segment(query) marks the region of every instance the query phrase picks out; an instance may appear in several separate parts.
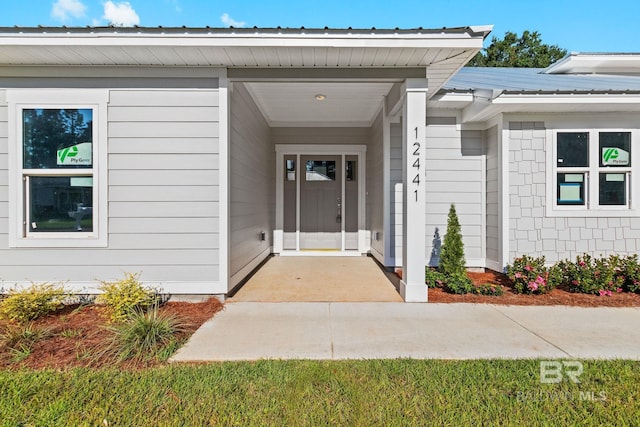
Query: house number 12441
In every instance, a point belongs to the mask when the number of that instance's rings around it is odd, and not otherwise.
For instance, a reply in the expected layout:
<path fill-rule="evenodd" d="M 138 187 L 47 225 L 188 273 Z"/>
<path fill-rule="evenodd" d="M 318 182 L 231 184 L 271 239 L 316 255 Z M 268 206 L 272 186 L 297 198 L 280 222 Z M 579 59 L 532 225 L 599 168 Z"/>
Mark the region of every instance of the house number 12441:
<path fill-rule="evenodd" d="M 414 152 L 413 150 L 414 161 L 412 167 L 416 169 L 416 174 L 412 181 L 414 189 L 415 198 L 415 202 L 418 202 L 418 193 L 420 181 L 420 173 L 421 169 L 420 160 L 420 151 L 421 147 L 420 143 L 417 141 L 413 143 Z M 415 127 L 415 139 L 418 140 L 418 127 Z"/>

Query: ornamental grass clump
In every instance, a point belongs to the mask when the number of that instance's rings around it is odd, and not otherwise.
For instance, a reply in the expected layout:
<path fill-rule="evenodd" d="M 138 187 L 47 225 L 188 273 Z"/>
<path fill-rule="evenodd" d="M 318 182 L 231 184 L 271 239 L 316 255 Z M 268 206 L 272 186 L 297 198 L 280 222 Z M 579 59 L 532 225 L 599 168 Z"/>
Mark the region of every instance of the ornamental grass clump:
<path fill-rule="evenodd" d="M 38 342 L 50 338 L 53 334 L 51 329 L 47 327 L 39 327 L 34 325 L 33 322 L 22 324 L 10 324 L 5 326 L 0 333 L 0 344 L 6 347 L 12 355 L 13 362 L 20 362 L 27 358 L 32 352 L 34 345 Z"/>
<path fill-rule="evenodd" d="M 139 280 L 139 273 L 125 273 L 125 278 L 121 280 L 113 282 L 101 282 L 100 289 L 103 293 L 97 297 L 96 301 L 106 305 L 110 313 L 110 318 L 112 322 L 120 322 L 125 320 L 137 309 L 145 310 L 157 303 L 159 299 L 157 291 L 154 289 L 144 287 Z"/>
<path fill-rule="evenodd" d="M 139 308 L 130 313 L 126 319 L 118 323 L 107 326 L 105 328 L 113 334 L 107 350 L 115 359 L 121 362 L 130 359 L 145 361 L 156 359 L 164 361 L 179 347 L 180 343 L 177 338 L 177 334 L 183 332 L 185 328 L 183 321 L 178 316 L 165 312 L 159 311 L 158 303 L 146 311 Z"/>
<path fill-rule="evenodd" d="M 32 284 L 29 288 L 11 290 L 6 297 L 0 300 L 0 317 L 7 319 L 13 322 L 23 323 L 28 322 L 55 311 L 62 307 L 65 296 L 65 289 L 60 285 L 56 285 L 48 283 L 43 283 L 39 284 Z"/>
<path fill-rule="evenodd" d="M 547 268 L 545 264 L 545 257 L 532 257 L 524 254 L 523 256 L 515 259 L 512 265 L 508 265 L 506 271 L 507 275 L 512 282 L 514 291 L 521 294 L 544 294 L 549 292 L 555 288 L 560 282 L 562 278 L 561 271 L 556 265 Z"/>

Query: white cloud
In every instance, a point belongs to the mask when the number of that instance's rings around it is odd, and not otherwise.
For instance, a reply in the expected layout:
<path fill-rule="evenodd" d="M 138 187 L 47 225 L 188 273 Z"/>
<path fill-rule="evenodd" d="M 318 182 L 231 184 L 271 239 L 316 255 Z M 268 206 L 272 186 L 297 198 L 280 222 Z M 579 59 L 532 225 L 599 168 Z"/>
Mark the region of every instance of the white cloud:
<path fill-rule="evenodd" d="M 169 3 L 174 7 L 176 12 L 180 13 L 182 12 L 182 8 L 178 0 L 168 0 Z"/>
<path fill-rule="evenodd" d="M 57 0 L 53 5 L 51 12 L 52 17 L 61 21 L 64 22 L 68 21 L 71 18 L 80 18 L 84 16 L 88 7 L 79 0 Z"/>
<path fill-rule="evenodd" d="M 107 1 L 104 5 L 104 14 L 102 19 L 107 21 L 111 25 L 123 27 L 128 27 L 136 25 L 139 25 L 140 21 L 139 17 L 129 2 L 124 1 L 124 2 L 115 3 L 112 1 Z"/>
<path fill-rule="evenodd" d="M 227 26 L 239 27 L 243 27 L 247 24 L 243 21 L 237 21 L 232 18 L 226 13 L 224 13 L 220 18 L 221 22 Z"/>

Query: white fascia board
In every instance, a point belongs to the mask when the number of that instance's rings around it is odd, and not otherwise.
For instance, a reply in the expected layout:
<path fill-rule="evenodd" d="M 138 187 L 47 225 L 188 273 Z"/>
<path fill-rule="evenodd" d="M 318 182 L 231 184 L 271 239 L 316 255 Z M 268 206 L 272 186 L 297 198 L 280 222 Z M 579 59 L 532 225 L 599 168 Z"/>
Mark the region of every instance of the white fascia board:
<path fill-rule="evenodd" d="M 605 53 L 601 54 L 597 53 L 571 53 L 544 70 L 544 74 L 579 74 L 602 73 L 615 73 L 636 72 L 640 66 L 640 54 L 634 53 Z"/>
<path fill-rule="evenodd" d="M 600 94 L 596 95 L 582 94 L 507 94 L 503 94 L 491 99 L 489 95 L 485 98 L 477 96 L 473 103 L 463 109 L 462 118 L 462 123 L 468 123 L 485 121 L 501 113 L 528 112 L 533 105 L 537 106 L 535 112 L 556 111 L 562 105 L 586 105 L 595 106 L 616 105 L 640 105 L 640 95 L 634 94 Z M 547 110 L 544 106 L 548 106 Z"/>
<path fill-rule="evenodd" d="M 124 34 L 114 33 L 72 34 L 45 33 L 41 34 L 32 34 L 0 35 L 0 46 L 41 46 L 45 47 L 56 46 L 85 46 L 184 47 L 293 47 L 362 48 L 441 48 L 482 49 L 484 37 L 465 34 L 406 34 L 398 35 L 376 34 L 367 35 L 359 34 L 344 35 L 328 34 L 238 34 L 228 35 L 206 34 L 159 34 L 155 35 L 145 34 Z"/>
<path fill-rule="evenodd" d="M 520 104 L 524 105 L 535 104 L 636 104 L 640 102 L 640 95 L 636 94 L 544 94 L 503 94 L 492 101 L 493 104 L 500 105 L 507 105 Z"/>
<path fill-rule="evenodd" d="M 434 102 L 455 102 L 466 103 L 473 102 L 474 100 L 473 92 L 469 92 L 459 93 L 446 93 L 439 95 L 433 96 L 430 100 Z"/>

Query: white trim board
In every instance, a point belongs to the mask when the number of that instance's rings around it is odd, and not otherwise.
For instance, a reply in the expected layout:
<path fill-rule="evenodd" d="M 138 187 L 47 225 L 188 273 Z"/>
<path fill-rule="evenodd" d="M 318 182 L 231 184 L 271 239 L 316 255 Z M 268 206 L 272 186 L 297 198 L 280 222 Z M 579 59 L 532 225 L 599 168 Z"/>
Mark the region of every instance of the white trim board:
<path fill-rule="evenodd" d="M 272 251 L 272 247 L 269 247 L 258 255 L 246 265 L 242 268 L 229 279 L 229 289 L 233 289 L 243 280 L 270 255 Z"/>
<path fill-rule="evenodd" d="M 355 257 L 366 256 L 366 253 L 362 253 L 356 250 L 350 250 L 346 251 L 338 250 L 335 251 L 331 250 L 324 251 L 320 250 L 319 251 L 313 250 L 302 250 L 298 251 L 294 250 L 283 250 L 281 253 L 277 254 L 278 256 L 289 257 L 303 257 L 307 256 L 330 257 Z"/>
<path fill-rule="evenodd" d="M 142 286 L 149 288 L 154 288 L 159 290 L 161 294 L 185 295 L 189 294 L 200 295 L 227 294 L 226 283 L 215 281 L 190 281 L 186 282 L 174 281 L 165 282 L 157 281 L 141 281 Z M 72 294 L 88 294 L 92 295 L 103 293 L 100 289 L 101 281 L 71 281 L 62 283 L 64 290 Z M 32 281 L 11 282 L 10 287 L 5 283 L 0 283 L 0 287 L 4 287 L 4 291 L 11 289 L 22 289 L 33 285 Z"/>
<path fill-rule="evenodd" d="M 284 207 L 284 176 L 282 172 L 284 167 L 284 159 L 286 155 L 296 156 L 296 175 L 296 203 L 299 204 L 300 196 L 300 156 L 305 155 L 341 155 L 344 163 L 344 156 L 358 156 L 358 201 L 359 205 L 358 214 L 358 237 L 359 247 L 357 253 L 361 255 L 367 253 L 370 245 L 365 245 L 367 233 L 365 229 L 366 221 L 366 145 L 312 144 L 275 144 L 276 158 L 276 212 L 275 227 L 273 231 L 273 254 L 284 254 L 283 239 Z M 325 256 L 330 252 L 318 251 L 299 251 L 307 256 Z M 296 251 L 289 252 L 298 252 L 300 248 L 300 233 L 299 229 L 296 232 Z M 297 205 L 296 210 L 296 224 L 298 229 L 300 223 L 299 213 L 301 209 Z M 344 249 L 344 235 L 342 239 Z"/>
<path fill-rule="evenodd" d="M 218 70 L 219 84 L 219 154 L 219 227 L 219 278 L 226 284 L 226 288 L 223 293 L 226 293 L 232 289 L 230 277 L 230 238 L 229 221 L 230 217 L 229 178 L 230 168 L 229 164 L 230 122 L 230 96 L 229 91 L 233 89 L 227 78 L 226 68 Z"/>

